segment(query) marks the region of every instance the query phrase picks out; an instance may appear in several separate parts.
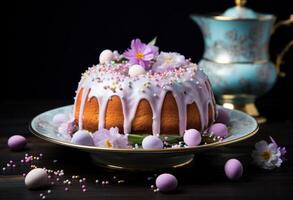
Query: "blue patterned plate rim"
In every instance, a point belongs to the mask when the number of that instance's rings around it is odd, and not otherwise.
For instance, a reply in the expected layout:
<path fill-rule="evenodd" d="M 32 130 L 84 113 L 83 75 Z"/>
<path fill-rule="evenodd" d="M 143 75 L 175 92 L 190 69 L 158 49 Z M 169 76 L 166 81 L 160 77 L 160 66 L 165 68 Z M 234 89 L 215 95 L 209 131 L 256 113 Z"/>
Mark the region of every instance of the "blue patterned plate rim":
<path fill-rule="evenodd" d="M 195 153 L 199 151 L 222 146 L 242 141 L 256 134 L 259 128 L 257 123 L 255 119 L 247 114 L 237 110 L 232 110 L 226 109 L 230 114 L 230 120 L 228 125 L 229 131 L 229 136 L 223 140 L 209 144 L 205 144 L 194 147 L 188 147 L 170 148 L 149 150 L 140 148 L 136 149 L 105 148 L 101 147 L 80 145 L 74 144 L 64 138 L 58 133 L 56 128 L 52 123 L 52 117 L 58 113 L 72 112 L 73 105 L 69 105 L 67 106 L 59 107 L 42 113 L 33 118 L 29 128 L 32 133 L 38 137 L 49 142 L 57 144 L 80 149 L 85 151 L 96 152 L 136 153 L 178 153 L 191 152 Z"/>

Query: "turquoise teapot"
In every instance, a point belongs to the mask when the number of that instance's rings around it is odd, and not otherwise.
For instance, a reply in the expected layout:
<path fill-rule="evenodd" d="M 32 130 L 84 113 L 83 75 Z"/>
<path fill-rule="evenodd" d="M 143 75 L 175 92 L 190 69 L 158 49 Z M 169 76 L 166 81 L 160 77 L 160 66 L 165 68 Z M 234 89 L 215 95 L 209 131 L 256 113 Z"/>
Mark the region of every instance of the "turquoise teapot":
<path fill-rule="evenodd" d="M 202 32 L 204 39 L 205 49 L 202 60 L 198 63 L 209 77 L 215 94 L 219 103 L 228 108 L 242 110 L 257 118 L 259 122 L 264 122 L 266 118 L 260 117 L 257 109 L 254 103 L 256 98 L 269 91 L 273 86 L 276 80 L 278 74 L 283 75 L 280 71 L 280 66 L 282 62 L 282 58 L 287 50 L 293 45 L 293 40 L 287 45 L 285 49 L 278 58 L 276 64 L 270 61 L 268 50 L 270 37 L 276 28 L 282 25 L 290 25 L 293 21 L 293 15 L 291 15 L 289 20 L 280 22 L 274 25 L 276 18 L 274 15 L 257 13 L 250 9 L 245 7 L 246 0 L 235 0 L 236 6 L 228 9 L 224 13 L 220 15 L 202 16 L 204 15 L 191 15 L 192 20 L 198 24 Z"/>

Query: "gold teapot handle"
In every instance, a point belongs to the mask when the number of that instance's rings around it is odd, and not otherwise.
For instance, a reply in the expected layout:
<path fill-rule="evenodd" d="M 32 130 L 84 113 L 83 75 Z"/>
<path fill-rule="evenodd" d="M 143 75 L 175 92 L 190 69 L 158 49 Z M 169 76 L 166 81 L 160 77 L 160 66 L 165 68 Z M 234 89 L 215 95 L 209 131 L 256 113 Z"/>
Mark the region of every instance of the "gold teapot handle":
<path fill-rule="evenodd" d="M 286 75 L 285 73 L 281 71 L 281 66 L 284 62 L 283 58 L 284 58 L 285 55 L 293 45 L 293 40 L 291 40 L 277 56 L 275 64 L 276 65 L 277 73 L 280 77 L 285 77 Z M 272 31 L 272 34 L 274 34 L 279 27 L 286 26 L 290 26 L 293 22 L 293 14 L 291 14 L 289 18 L 289 19 L 281 21 L 275 24 Z"/>

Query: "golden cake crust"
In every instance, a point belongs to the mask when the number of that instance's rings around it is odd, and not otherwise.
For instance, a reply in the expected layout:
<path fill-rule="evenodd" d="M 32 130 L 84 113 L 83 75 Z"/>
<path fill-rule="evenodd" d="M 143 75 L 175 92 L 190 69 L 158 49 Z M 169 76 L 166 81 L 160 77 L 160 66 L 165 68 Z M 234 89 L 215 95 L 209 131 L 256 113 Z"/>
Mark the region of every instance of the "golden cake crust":
<path fill-rule="evenodd" d="M 161 113 L 161 120 L 160 133 L 165 134 L 178 135 L 179 131 L 179 115 L 177 106 L 176 101 L 171 92 L 167 92 L 163 102 Z M 131 133 L 136 134 L 152 134 L 152 121 L 153 116 L 151 107 L 149 103 L 146 99 L 141 99 L 137 107 L 135 116 L 132 122 Z M 105 128 L 118 127 L 121 132 L 123 131 L 123 121 L 124 123 L 123 111 L 121 101 L 118 96 L 114 95 L 108 100 L 106 108 L 105 119 Z M 99 122 L 99 104 L 98 100 L 94 97 L 88 98 L 88 95 L 84 107 L 83 117 L 82 118 L 83 128 L 92 132 L 98 130 Z M 187 129 L 196 128 L 194 129 L 201 130 L 208 127 L 201 127 L 200 113 L 195 103 L 187 104 L 187 123 L 186 125 Z M 74 116 L 76 123 L 78 123 L 83 91 L 83 87 L 78 92 L 75 104 L 75 111 Z M 215 106 L 209 104 L 208 109 L 208 119 L 210 125 L 212 123 L 215 115 Z"/>

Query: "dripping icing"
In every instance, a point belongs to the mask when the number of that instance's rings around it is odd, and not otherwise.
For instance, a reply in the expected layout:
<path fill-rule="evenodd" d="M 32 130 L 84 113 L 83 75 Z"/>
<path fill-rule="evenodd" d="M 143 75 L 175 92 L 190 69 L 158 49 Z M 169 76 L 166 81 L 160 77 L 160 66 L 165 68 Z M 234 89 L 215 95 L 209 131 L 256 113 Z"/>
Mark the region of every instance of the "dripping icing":
<path fill-rule="evenodd" d="M 215 110 L 214 102 L 214 98 L 206 75 L 202 71 L 194 69 L 196 65 L 191 64 L 178 82 L 173 82 L 173 84 L 169 84 L 173 76 L 158 80 L 155 76 L 150 78 L 143 76 L 131 78 L 119 73 L 100 73 L 99 66 L 91 67 L 83 76 L 77 91 L 76 99 L 82 88 L 82 96 L 78 120 L 79 128 L 82 129 L 83 125 L 83 112 L 87 100 L 93 97 L 97 99 L 99 106 L 99 123 L 98 128 L 104 128 L 105 124 L 106 109 L 108 100 L 115 95 L 120 98 L 123 111 L 124 122 L 123 123 L 124 133 L 130 133 L 133 119 L 134 119 L 139 102 L 143 99 L 147 100 L 152 110 L 152 134 L 160 134 L 161 114 L 164 99 L 168 91 L 171 92 L 176 102 L 179 116 L 179 129 L 180 135 L 183 135 L 187 125 L 187 105 L 194 103 L 196 104 L 200 116 L 201 130 L 208 126 L 209 119 L 208 112 L 209 102 Z M 76 110 L 76 104 L 74 107 L 74 114 Z"/>

